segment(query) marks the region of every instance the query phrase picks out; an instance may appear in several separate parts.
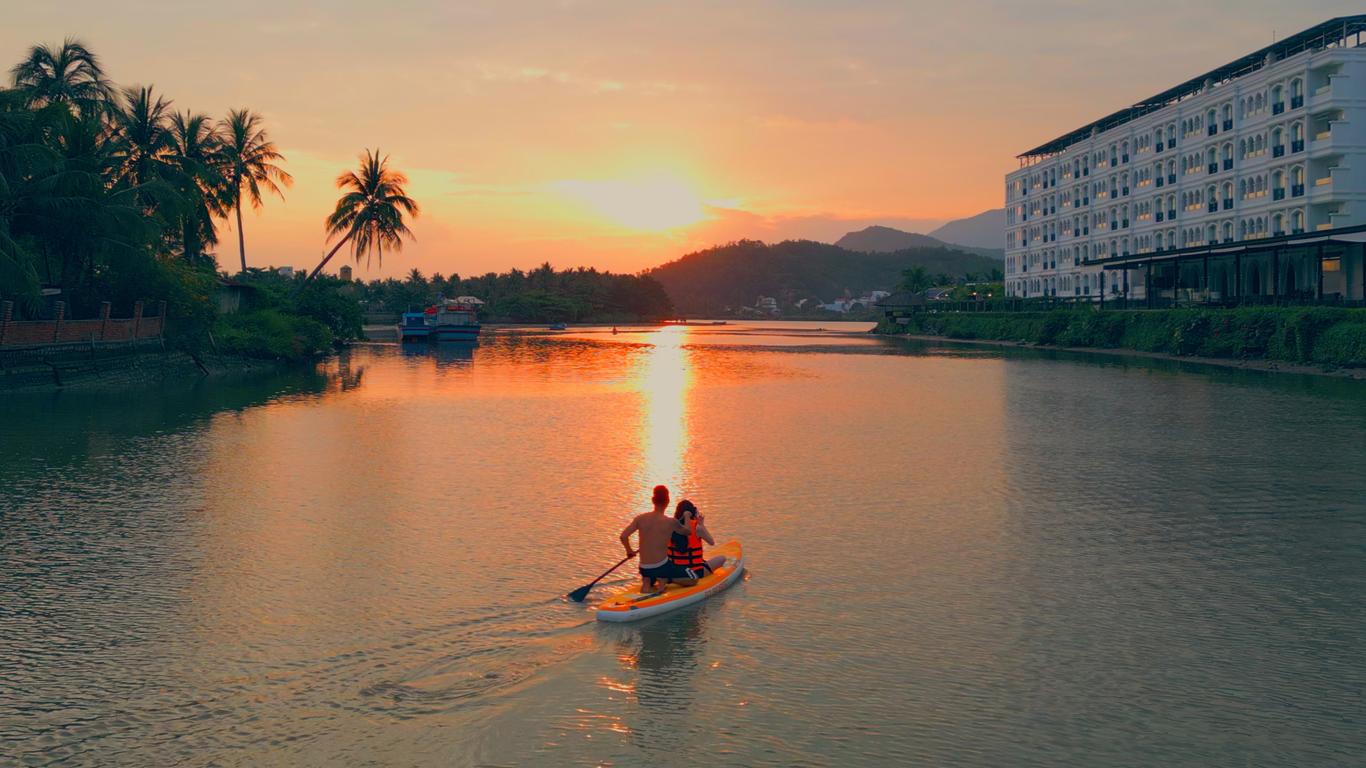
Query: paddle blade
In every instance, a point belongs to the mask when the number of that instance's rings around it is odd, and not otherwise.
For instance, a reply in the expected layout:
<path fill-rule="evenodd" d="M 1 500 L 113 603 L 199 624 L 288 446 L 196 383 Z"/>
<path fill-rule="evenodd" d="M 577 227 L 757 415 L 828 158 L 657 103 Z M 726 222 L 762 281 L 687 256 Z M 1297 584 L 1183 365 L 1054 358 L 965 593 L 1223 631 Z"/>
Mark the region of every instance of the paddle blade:
<path fill-rule="evenodd" d="M 569 599 L 575 602 L 583 602 L 594 585 L 590 584 L 575 590 L 568 595 Z"/>

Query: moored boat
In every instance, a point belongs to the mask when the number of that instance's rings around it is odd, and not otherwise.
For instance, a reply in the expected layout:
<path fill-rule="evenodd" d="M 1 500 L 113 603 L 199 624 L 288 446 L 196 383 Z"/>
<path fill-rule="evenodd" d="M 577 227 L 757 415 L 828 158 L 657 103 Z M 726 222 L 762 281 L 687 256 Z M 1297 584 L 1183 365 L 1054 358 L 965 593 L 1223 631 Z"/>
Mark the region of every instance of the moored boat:
<path fill-rule="evenodd" d="M 429 338 L 430 330 L 426 321 L 427 315 L 423 312 L 407 312 L 402 314 L 400 321 L 397 327 L 400 342 L 412 342 L 425 341 Z"/>
<path fill-rule="evenodd" d="M 477 308 L 484 303 L 475 297 L 463 296 L 450 300 L 443 300 L 428 308 L 424 312 L 426 324 L 429 329 L 429 340 L 437 342 L 456 341 L 475 341 L 481 331 L 481 325 L 477 317 Z"/>

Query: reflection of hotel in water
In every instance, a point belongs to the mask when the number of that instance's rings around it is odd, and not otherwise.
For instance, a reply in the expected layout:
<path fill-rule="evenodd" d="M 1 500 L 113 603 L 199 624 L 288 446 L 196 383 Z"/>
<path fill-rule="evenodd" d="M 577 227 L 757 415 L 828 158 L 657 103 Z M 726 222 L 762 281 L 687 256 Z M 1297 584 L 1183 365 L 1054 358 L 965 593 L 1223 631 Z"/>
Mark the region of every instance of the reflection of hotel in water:
<path fill-rule="evenodd" d="M 1021 154 L 1021 168 L 1007 176 L 1006 288 L 1014 297 L 1139 298 L 1160 306 L 1171 302 L 1298 301 L 1362 302 L 1366 297 L 1363 245 L 1366 241 L 1366 48 L 1361 47 L 1366 15 L 1331 20 L 1238 59 Z"/>

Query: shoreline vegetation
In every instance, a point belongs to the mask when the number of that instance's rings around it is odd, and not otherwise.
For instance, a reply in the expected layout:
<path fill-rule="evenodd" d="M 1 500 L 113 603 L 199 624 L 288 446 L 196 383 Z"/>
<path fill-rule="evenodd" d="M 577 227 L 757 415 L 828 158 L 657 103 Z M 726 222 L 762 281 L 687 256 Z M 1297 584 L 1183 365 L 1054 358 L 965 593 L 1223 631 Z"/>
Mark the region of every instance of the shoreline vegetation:
<path fill-rule="evenodd" d="M 365 311 L 423 309 L 439 295 L 476 295 L 487 302 L 489 320 L 518 322 L 663 320 L 673 314 L 672 304 L 657 281 L 584 269 L 557 272 L 549 267 L 475 277 L 425 280 L 415 269 L 407 282 L 389 280 L 355 283 L 319 273 L 343 249 L 357 262 L 381 264 L 413 237 L 406 221 L 419 216 L 419 205 L 405 194 L 406 178 L 377 150 L 363 152 L 357 169 L 338 176 L 340 198 L 324 223 L 329 252 L 316 267 L 290 275 L 250 266 L 242 216 L 244 204 L 258 210 L 272 194 L 282 199 L 292 180 L 260 114 L 236 108 L 219 120 L 180 107 L 150 86 L 118 87 L 106 77 L 99 58 L 80 41 L 70 37 L 58 45 L 34 45 L 10 71 L 10 87 L 0 87 L 0 300 L 14 302 L 14 321 L 94 318 L 107 301 L 115 317 L 128 315 L 140 300 L 150 307 L 166 301 L 165 344 L 172 352 L 228 354 L 270 360 L 305 361 L 360 338 Z M 237 272 L 230 274 L 212 249 L 235 227 Z"/>
<path fill-rule="evenodd" d="M 1008 345 L 1026 345 L 1084 352 L 1128 353 L 1233 364 L 1253 362 L 1262 370 L 1282 370 L 1277 364 L 1291 366 L 1302 372 L 1331 371 L 1366 368 L 1366 310 L 1323 307 L 1252 307 L 1231 309 L 1101 310 L 1090 308 L 1068 308 L 1034 312 L 921 312 L 895 320 L 883 319 L 873 333 Z"/>

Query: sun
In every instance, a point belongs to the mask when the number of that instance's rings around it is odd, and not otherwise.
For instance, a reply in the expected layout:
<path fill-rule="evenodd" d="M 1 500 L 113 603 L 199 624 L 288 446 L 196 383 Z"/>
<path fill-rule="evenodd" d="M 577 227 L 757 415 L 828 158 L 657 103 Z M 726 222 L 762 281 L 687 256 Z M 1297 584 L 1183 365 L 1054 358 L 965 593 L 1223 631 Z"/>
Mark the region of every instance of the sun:
<path fill-rule="evenodd" d="M 598 180 L 572 180 L 557 182 L 554 186 L 558 192 L 594 215 L 627 229 L 644 232 L 663 232 L 692 225 L 709 218 L 707 206 L 693 185 L 679 176 L 667 173 L 628 179 Z"/>

